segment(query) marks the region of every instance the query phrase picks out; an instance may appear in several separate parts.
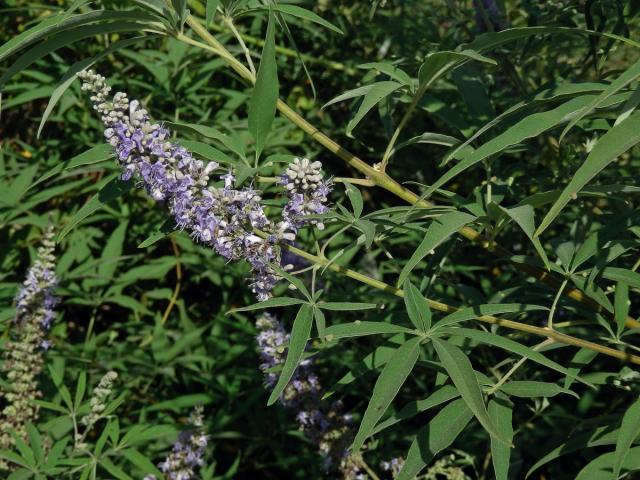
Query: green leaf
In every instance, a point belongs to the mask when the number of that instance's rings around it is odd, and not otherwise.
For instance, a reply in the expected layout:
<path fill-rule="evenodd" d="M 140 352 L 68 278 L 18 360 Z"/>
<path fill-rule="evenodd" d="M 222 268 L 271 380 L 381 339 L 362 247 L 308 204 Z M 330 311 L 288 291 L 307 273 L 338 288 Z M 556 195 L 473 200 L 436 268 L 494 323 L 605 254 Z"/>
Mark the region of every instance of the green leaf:
<path fill-rule="evenodd" d="M 454 345 L 445 341 L 433 338 L 432 341 L 439 358 L 454 384 L 470 409 L 483 427 L 492 437 L 508 446 L 511 446 L 511 440 L 505 437 L 498 431 L 497 427 L 489 416 L 483 398 L 482 393 L 472 366 L 470 361 L 466 355 L 460 349 Z"/>
<path fill-rule="evenodd" d="M 452 325 L 468 320 L 474 319 L 486 315 L 499 315 L 507 313 L 516 313 L 543 310 L 549 310 L 545 307 L 536 305 L 520 304 L 483 304 L 461 309 L 444 317 L 435 324 L 434 329 Z"/>
<path fill-rule="evenodd" d="M 525 380 L 521 381 L 511 381 L 501 386 L 500 390 L 509 395 L 524 398 L 547 397 L 553 397 L 559 394 L 568 394 L 578 398 L 580 397 L 574 392 L 565 388 L 563 388 L 554 383 L 535 381 L 530 381 Z"/>
<path fill-rule="evenodd" d="M 378 305 L 373 303 L 349 302 L 323 302 L 317 304 L 317 307 L 325 310 L 336 311 L 357 311 L 370 309 L 377 308 Z"/>
<path fill-rule="evenodd" d="M 117 41 L 110 45 L 95 56 L 77 62 L 70 67 L 62 78 L 54 88 L 40 122 L 37 133 L 36 138 L 39 138 L 45 123 L 53 110 L 62 96 L 76 79 L 76 74 L 81 71 L 92 66 L 96 62 L 102 58 L 120 49 L 127 47 L 143 40 L 147 40 L 150 36 L 141 36 L 133 38 Z"/>
<path fill-rule="evenodd" d="M 435 81 L 449 71 L 464 64 L 465 63 L 472 60 L 490 64 L 497 65 L 496 61 L 471 50 L 465 50 L 459 52 L 447 51 L 437 52 L 429 54 L 421 66 L 418 74 L 420 86 L 423 91 Z"/>
<path fill-rule="evenodd" d="M 113 232 L 104 246 L 100 259 L 100 263 L 98 267 L 98 275 L 99 279 L 103 279 L 108 282 L 112 279 L 117 267 L 117 260 L 121 257 L 126 233 L 128 226 L 128 221 L 122 221 Z"/>
<path fill-rule="evenodd" d="M 369 92 L 374 88 L 376 84 L 370 84 L 350 90 L 334 98 L 322 106 L 322 110 L 323 109 L 333 104 L 346 100 L 367 94 Z"/>
<path fill-rule="evenodd" d="M 158 229 L 157 231 L 152 234 L 137 246 L 138 249 L 146 248 L 154 244 L 170 235 L 176 228 L 176 225 L 174 220 L 170 218 L 165 221 Z"/>
<path fill-rule="evenodd" d="M 614 466 L 615 459 L 613 451 L 601 455 L 593 460 L 581 470 L 577 473 L 576 480 L 601 480 L 605 478 L 611 478 L 611 471 Z M 640 470 L 640 447 L 635 447 L 630 449 L 623 463 L 622 468 L 632 472 Z M 618 479 L 618 475 L 614 478 Z M 627 478 L 634 478 L 632 476 Z"/>
<path fill-rule="evenodd" d="M 79 375 L 74 399 L 74 403 L 75 411 L 78 411 L 82 402 L 85 393 L 87 376 L 85 371 L 81 371 L 80 375 Z"/>
<path fill-rule="evenodd" d="M 359 189 L 352 184 L 348 183 L 345 186 L 347 196 L 351 203 L 354 213 L 355 219 L 360 218 L 363 210 L 363 201 L 361 193 Z"/>
<path fill-rule="evenodd" d="M 52 380 L 63 400 L 71 413 L 73 410 L 73 404 L 70 393 L 67 387 L 64 385 L 62 376 L 53 366 L 49 365 L 49 370 Z"/>
<path fill-rule="evenodd" d="M 398 67 L 389 63 L 381 62 L 372 62 L 359 65 L 358 64 L 358 68 L 365 69 L 374 69 L 405 85 L 411 87 L 414 83 L 411 77 L 404 71 Z"/>
<path fill-rule="evenodd" d="M 256 158 L 259 158 L 275 116 L 277 102 L 279 94 L 279 90 L 275 52 L 275 21 L 273 16 L 270 12 L 265 41 L 257 74 L 256 81 L 249 104 L 248 111 L 249 130 L 255 141 Z"/>
<path fill-rule="evenodd" d="M 535 215 L 534 208 L 530 205 L 522 205 L 512 208 L 508 208 L 500 207 L 505 213 L 517 223 L 527 236 L 532 243 L 535 249 L 549 271 L 551 268 L 550 263 L 539 238 L 534 237 L 535 229 Z"/>
<path fill-rule="evenodd" d="M 300 309 L 294 321 L 291 333 L 291 338 L 285 362 L 277 382 L 268 400 L 268 405 L 275 403 L 280 395 L 291 379 L 303 355 L 307 342 L 310 337 L 313 315 L 313 308 L 309 305 L 305 303 Z"/>
<path fill-rule="evenodd" d="M 582 109 L 579 114 L 574 117 L 564 129 L 559 140 L 560 142 L 565 136 L 578 122 L 591 113 L 613 95 L 617 93 L 621 90 L 640 77 L 640 61 L 638 61 L 627 69 L 617 78 L 599 95 L 589 104 Z"/>
<path fill-rule="evenodd" d="M 408 277 L 417 264 L 433 250 L 459 229 L 465 225 L 475 220 L 475 216 L 459 211 L 454 211 L 435 218 L 428 228 L 422 241 L 403 268 L 398 279 L 398 285 L 402 285 Z"/>
<path fill-rule="evenodd" d="M 353 367 L 344 375 L 330 388 L 324 394 L 323 399 L 330 397 L 340 388 L 350 384 L 357 378 L 383 366 L 396 352 L 398 347 L 405 343 L 405 334 L 397 334 L 392 337 L 385 340 L 384 344 L 377 347 Z"/>
<path fill-rule="evenodd" d="M 133 448 L 128 448 L 121 451 L 122 455 L 134 465 L 143 472 L 147 474 L 153 474 L 161 478 L 162 474 L 154 464 L 147 457 L 142 454 L 137 450 Z"/>
<path fill-rule="evenodd" d="M 324 313 L 317 306 L 313 306 L 313 315 L 315 322 L 318 335 L 320 339 L 324 340 L 326 336 L 326 318 Z"/>
<path fill-rule="evenodd" d="M 75 43 L 82 40 L 104 34 L 114 33 L 139 32 L 146 29 L 142 23 L 123 21 L 112 23 L 81 26 L 69 32 L 63 32 L 49 38 L 26 52 L 17 59 L 3 74 L 0 78 L 0 92 L 13 76 L 22 71 L 39 59 L 52 52 L 67 45 Z"/>
<path fill-rule="evenodd" d="M 563 190 L 537 229 L 535 236 L 539 236 L 553 222 L 560 212 L 579 191 L 608 165 L 619 156 L 640 142 L 640 112 L 636 112 L 619 124 L 613 127 L 599 139 L 580 168 L 576 172 L 569 183 Z"/>
<path fill-rule="evenodd" d="M 489 415 L 499 432 L 503 437 L 511 442 L 513 441 L 514 432 L 512 424 L 512 405 L 505 401 L 500 399 L 493 399 L 489 402 L 488 409 Z M 511 452 L 511 448 L 491 437 L 491 447 L 492 461 L 496 480 L 508 480 L 508 476 Z"/>
<path fill-rule="evenodd" d="M 527 139 L 536 137 L 546 131 L 567 121 L 580 111 L 593 97 L 585 95 L 568 101 L 553 109 L 543 112 L 531 114 L 510 127 L 505 131 L 482 145 L 449 170 L 425 190 L 424 196 L 428 197 L 439 188 L 462 172 L 484 160 L 496 155 L 506 149 Z"/>
<path fill-rule="evenodd" d="M 413 480 L 418 474 L 437 454 L 451 445 L 473 417 L 473 413 L 468 407 L 463 399 L 458 399 L 445 406 L 427 425 L 420 430 L 412 443 L 401 471 L 395 480 Z"/>
<path fill-rule="evenodd" d="M 41 464 L 45 462 L 45 458 L 42 439 L 36 427 L 29 421 L 26 426 L 26 429 L 29 441 L 29 444 L 33 452 L 36 464 Z"/>
<path fill-rule="evenodd" d="M 231 310 L 231 311 L 227 313 L 233 313 L 238 312 L 259 310 L 267 308 L 282 307 L 297 305 L 305 303 L 303 300 L 295 298 L 289 297 L 275 297 L 252 305 Z"/>
<path fill-rule="evenodd" d="M 330 339 L 337 339 L 381 334 L 414 333 L 411 330 L 405 327 L 383 322 L 361 321 L 354 322 L 330 326 L 326 330 L 326 335 L 331 336 Z"/>
<path fill-rule="evenodd" d="M 583 380 L 575 375 L 567 369 L 559 364 L 549 359 L 540 353 L 526 346 L 507 338 L 484 331 L 464 328 L 447 328 L 443 330 L 450 335 L 458 336 L 458 335 L 510 351 L 565 375 L 584 384 L 593 388 L 593 385 Z"/>
<path fill-rule="evenodd" d="M 406 310 L 411 321 L 417 329 L 426 332 L 431 328 L 431 312 L 429 304 L 427 300 L 422 294 L 419 289 L 408 280 L 406 280 L 403 287 L 404 293 L 404 299 Z"/>
<path fill-rule="evenodd" d="M 614 306 L 615 318 L 617 326 L 617 332 L 618 336 L 623 332 L 628 314 L 629 310 L 629 286 L 623 282 L 618 282 L 616 285 L 614 299 Z"/>
<path fill-rule="evenodd" d="M 209 26 L 212 24 L 219 2 L 219 0 L 207 0 L 206 3 L 206 25 Z"/>
<path fill-rule="evenodd" d="M 273 11 L 275 11 L 313 22 L 322 26 L 339 34 L 343 34 L 342 30 L 335 26 L 331 23 L 309 10 L 295 5 L 275 4 L 270 7 Z"/>
<path fill-rule="evenodd" d="M 629 453 L 632 445 L 636 439 L 640 434 L 640 399 L 637 399 L 627 410 L 624 414 L 616 443 L 613 466 L 613 479 L 617 480 L 625 460 Z"/>
<path fill-rule="evenodd" d="M 447 154 L 440 165 L 445 165 L 453 158 L 457 158 L 464 157 L 464 149 L 468 149 L 474 141 L 487 131 L 508 118 L 517 114 L 520 114 L 537 106 L 562 100 L 585 94 L 601 92 L 606 86 L 605 84 L 593 83 L 585 83 L 576 84 L 570 83 L 554 86 L 531 95 L 524 100 L 514 105 L 484 125 L 457 147 Z"/>
<path fill-rule="evenodd" d="M 407 404 L 397 412 L 392 414 L 386 419 L 378 424 L 372 433 L 375 434 L 401 421 L 412 417 L 429 409 L 447 402 L 460 396 L 458 392 L 452 385 L 444 385 L 435 391 L 425 399 L 411 402 Z"/>
<path fill-rule="evenodd" d="M 638 48 L 640 47 L 640 43 L 621 36 L 604 32 L 599 32 L 580 28 L 564 27 L 552 27 L 541 26 L 537 27 L 523 27 L 507 29 L 497 32 L 491 32 L 480 35 L 467 45 L 470 48 L 481 52 L 495 49 L 496 47 L 522 39 L 537 35 L 550 34 L 587 36 L 599 36 L 619 41 Z"/>
<path fill-rule="evenodd" d="M 395 91 L 403 85 L 394 81 L 381 81 L 373 84 L 369 90 L 365 94 L 358 106 L 354 117 L 349 122 L 346 128 L 347 135 L 350 135 L 353 130 L 370 110 L 374 107 L 383 99 Z"/>
<path fill-rule="evenodd" d="M 66 162 L 60 163 L 43 175 L 40 178 L 30 185 L 29 189 L 30 189 L 54 176 L 63 171 L 73 169 L 80 166 L 91 165 L 105 161 L 114 156 L 114 148 L 109 144 L 100 144 L 89 149 L 73 157 Z"/>
<path fill-rule="evenodd" d="M 114 178 L 101 188 L 97 194 L 95 195 L 84 205 L 78 211 L 64 227 L 58 236 L 57 241 L 58 242 L 65 238 L 68 233 L 77 225 L 106 204 L 127 193 L 134 185 L 134 181 L 123 181 L 118 178 Z"/>
<path fill-rule="evenodd" d="M 411 372 L 419 356 L 421 339 L 417 337 L 409 340 L 397 349 L 385 366 L 379 376 L 374 387 L 370 400 L 352 444 L 352 452 L 358 452 L 363 446 L 365 441 L 372 433 L 377 423 L 386 411 Z"/>
<path fill-rule="evenodd" d="M 110 474 L 115 476 L 117 480 L 134 480 L 130 476 L 125 473 L 122 469 L 113 463 L 110 459 L 105 456 L 101 456 L 99 459 L 99 464 L 105 468 Z"/>

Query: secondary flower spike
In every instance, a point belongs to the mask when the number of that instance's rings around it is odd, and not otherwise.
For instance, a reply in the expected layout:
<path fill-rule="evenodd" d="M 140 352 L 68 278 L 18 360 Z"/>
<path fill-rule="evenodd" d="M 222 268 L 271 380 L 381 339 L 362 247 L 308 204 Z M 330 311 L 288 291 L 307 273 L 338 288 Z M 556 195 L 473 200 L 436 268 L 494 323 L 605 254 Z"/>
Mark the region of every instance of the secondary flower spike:
<path fill-rule="evenodd" d="M 280 398 L 282 404 L 297 411 L 296 419 L 302 432 L 316 445 L 324 461 L 324 467 L 328 470 L 338 467 L 344 480 L 360 480 L 364 477 L 354 459 L 347 451 L 354 434 L 351 414 L 345 413 L 341 402 L 326 403 L 322 401 L 322 391 L 318 377 L 313 373 L 312 359 L 305 359 L 300 364 Z M 262 362 L 259 368 L 265 372 L 265 386 L 271 390 L 278 380 L 278 374 L 267 371 L 274 367 L 284 364 L 286 357 L 286 348 L 291 338 L 279 320 L 270 314 L 265 313 L 257 318 L 256 323 L 259 332 L 256 338 Z"/>
<path fill-rule="evenodd" d="M 110 98 L 111 87 L 107 85 L 104 77 L 91 71 L 84 71 L 77 74 L 83 80 L 82 89 L 91 93 L 92 106 L 100 115 L 105 127 L 105 137 L 115 149 L 123 171 L 122 177 L 125 181 L 135 176 L 141 179 L 147 191 L 155 200 L 165 202 L 174 217 L 177 227 L 188 230 L 195 239 L 212 247 L 217 253 L 232 261 L 246 259 L 252 267 L 253 274 L 251 288 L 259 300 L 266 300 L 279 278 L 272 266 L 280 263 L 280 250 L 277 246 L 279 242 L 292 242 L 299 229 L 305 222 L 304 215 L 323 213 L 327 210 L 326 203 L 330 185 L 321 179 L 319 162 L 299 161 L 293 163 L 287 173 L 287 188 L 290 200 L 283 212 L 281 221 L 274 223 L 267 218 L 259 192 L 250 187 L 236 188 L 236 176 L 230 170 L 217 177 L 224 184 L 220 186 L 209 185 L 213 172 L 222 173 L 217 162 L 206 163 L 195 158 L 186 149 L 175 143 L 169 141 L 170 133 L 162 124 L 151 122 L 148 113 L 137 100 L 129 100 L 126 93 L 118 92 Z M 269 234 L 266 239 L 253 233 L 257 229 Z M 322 227 L 321 223 L 311 219 L 308 224 Z"/>
<path fill-rule="evenodd" d="M 165 460 L 158 465 L 159 469 L 163 472 L 167 480 L 194 480 L 198 478 L 197 471 L 205 464 L 204 459 L 205 449 L 208 443 L 207 437 L 203 432 L 203 410 L 201 406 L 197 406 L 191 415 L 189 421 L 192 428 L 191 430 L 181 432 L 178 439 L 174 445 L 172 453 L 167 456 Z M 156 480 L 156 476 L 151 474 L 144 477 L 144 480 Z"/>
<path fill-rule="evenodd" d="M 54 309 L 58 299 L 52 294 L 57 281 L 55 273 L 54 231 L 51 226 L 45 233 L 42 243 L 37 252 L 37 258 L 29 270 L 23 285 L 16 298 L 16 313 L 11 334 L 12 340 L 7 343 L 3 355 L 2 371 L 8 387 L 0 392 L 0 397 L 4 397 L 6 404 L 0 417 L 0 449 L 10 449 L 13 442 L 10 432 L 15 431 L 21 438 L 26 438 L 26 424 L 38 419 L 39 407 L 33 402 L 41 396 L 37 378 L 43 368 L 43 353 L 51 344 L 46 338 L 46 334 L 50 327 L 55 314 Z M 0 462 L 0 470 L 8 466 Z"/>

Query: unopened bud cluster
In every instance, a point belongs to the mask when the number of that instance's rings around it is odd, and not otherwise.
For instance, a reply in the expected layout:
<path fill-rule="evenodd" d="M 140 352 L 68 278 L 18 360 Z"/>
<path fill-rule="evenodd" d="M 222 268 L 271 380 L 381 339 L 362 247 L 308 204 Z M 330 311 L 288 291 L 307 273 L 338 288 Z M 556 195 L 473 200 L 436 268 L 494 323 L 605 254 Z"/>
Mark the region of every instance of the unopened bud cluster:
<path fill-rule="evenodd" d="M 158 466 L 167 480 L 195 480 L 197 477 L 197 472 L 204 464 L 204 457 L 205 449 L 208 443 L 207 437 L 203 431 L 203 410 L 201 406 L 197 406 L 191 416 L 189 422 L 192 428 L 187 431 L 181 432 L 177 441 L 174 445 L 173 450 Z M 156 476 L 151 474 L 144 477 L 144 480 L 156 480 Z"/>
<path fill-rule="evenodd" d="M 193 157 L 185 148 L 169 141 L 170 132 L 161 124 L 151 123 L 148 113 L 137 100 L 129 100 L 125 93 L 117 93 L 109 101 L 110 88 L 103 77 L 91 71 L 83 71 L 77 75 L 83 80 L 82 89 L 91 93 L 93 108 L 100 114 L 105 127 L 105 136 L 116 151 L 123 170 L 122 178 L 126 181 L 135 175 L 141 179 L 147 191 L 155 200 L 165 202 L 173 215 L 178 228 L 188 230 L 195 239 L 210 246 L 226 259 L 235 261 L 245 259 L 251 265 L 253 272 L 251 287 L 259 300 L 266 300 L 278 279 L 272 265 L 280 265 L 280 252 L 277 244 L 281 241 L 292 242 L 303 223 L 305 215 L 325 212 L 329 185 L 319 177 L 320 168 L 317 162 L 294 162 L 291 167 L 291 188 L 287 187 L 290 199 L 283 211 L 281 221 L 273 223 L 266 216 L 260 193 L 251 187 L 237 188 L 233 171 L 217 177 L 225 184 L 221 186 L 209 186 L 212 173 L 220 168 L 216 162 L 205 163 Z M 267 233 L 267 238 L 263 238 L 255 233 L 256 228 Z M 315 220 L 308 224 L 322 225 Z"/>
<path fill-rule="evenodd" d="M 305 359 L 299 365 L 291 381 L 279 399 L 284 406 L 297 410 L 296 418 L 300 428 L 317 447 L 324 461 L 324 466 L 327 470 L 338 469 L 345 480 L 359 480 L 364 477 L 359 468 L 348 454 L 347 450 L 353 438 L 354 433 L 351 415 L 343 412 L 343 406 L 340 401 L 326 404 L 321 400 L 322 390 L 318 377 L 313 373 L 312 359 Z M 278 374 L 266 371 L 283 364 L 286 358 L 286 346 L 290 340 L 290 336 L 279 321 L 272 314 L 264 313 L 255 321 L 258 329 L 257 342 L 262 362 L 260 367 L 265 373 L 267 388 L 272 389 L 277 381 Z"/>
<path fill-rule="evenodd" d="M 108 371 L 101 379 L 98 385 L 94 388 L 90 403 L 90 412 L 82 418 L 82 423 L 88 427 L 96 423 L 103 415 L 113 391 L 113 384 L 119 375 L 114 371 Z"/>
<path fill-rule="evenodd" d="M 50 227 L 45 233 L 42 243 L 37 252 L 37 259 L 28 271 L 26 279 L 16 298 L 16 313 L 10 339 L 5 346 L 1 368 L 7 387 L 0 392 L 6 405 L 2 411 L 0 418 L 0 449 L 9 449 L 13 442 L 10 432 L 14 431 L 22 438 L 26 438 L 26 425 L 38 418 L 39 409 L 34 400 L 42 396 L 38 384 L 38 378 L 43 366 L 43 353 L 51 344 L 45 337 L 54 317 L 54 308 L 57 302 L 52 292 L 58 280 L 55 275 L 54 232 Z M 7 468 L 6 464 L 0 462 L 0 470 Z"/>
<path fill-rule="evenodd" d="M 324 179 L 321 162 L 317 161 L 313 162 L 306 158 L 295 158 L 281 177 L 280 184 L 286 188 L 289 200 L 283 211 L 283 216 L 294 234 L 306 224 L 314 225 L 319 229 L 323 229 L 324 225 L 319 219 L 307 217 L 311 215 L 319 215 L 327 212 L 327 197 L 331 189 L 331 182 Z"/>

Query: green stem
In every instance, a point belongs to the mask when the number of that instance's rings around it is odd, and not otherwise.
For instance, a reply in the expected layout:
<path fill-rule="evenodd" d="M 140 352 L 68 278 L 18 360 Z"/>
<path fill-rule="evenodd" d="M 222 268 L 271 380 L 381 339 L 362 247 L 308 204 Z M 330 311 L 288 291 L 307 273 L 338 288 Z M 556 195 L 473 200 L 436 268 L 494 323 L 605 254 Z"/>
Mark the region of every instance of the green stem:
<path fill-rule="evenodd" d="M 414 111 L 419 101 L 424 94 L 430 83 L 431 82 L 426 82 L 425 84 L 421 85 L 415 94 L 410 104 L 394 132 L 385 150 L 380 167 L 381 172 L 385 172 L 388 164 L 389 159 L 393 153 L 393 150 L 401 132 L 403 130 Z"/>
<path fill-rule="evenodd" d="M 486 394 L 491 395 L 498 391 L 503 384 L 524 364 L 528 357 L 523 357 L 501 378 L 500 378 L 498 382 L 489 389 Z M 533 350 L 537 351 L 548 345 L 553 344 L 553 340 L 547 339 L 532 348 Z"/>
<path fill-rule="evenodd" d="M 223 20 L 224 22 L 230 29 L 240 45 L 245 56 L 248 65 L 251 72 L 255 77 L 256 74 L 256 70 L 254 65 L 249 51 L 241 35 L 236 28 L 233 22 L 232 18 L 225 16 Z"/>
<path fill-rule="evenodd" d="M 291 121 L 320 144 L 340 158 L 349 165 L 364 174 L 366 178 L 382 188 L 413 205 L 425 208 L 430 208 L 434 205 L 403 186 L 380 169 L 374 168 L 350 152 L 319 130 L 298 114 L 283 101 L 278 98 L 277 107 L 281 114 Z M 180 34 L 177 39 L 211 51 L 221 56 L 234 71 L 254 85 L 256 77 L 224 47 L 194 16 L 188 15 L 186 22 L 198 36 L 209 45 L 205 45 Z M 515 267 L 526 273 L 555 288 L 559 287 L 562 281 L 542 268 L 516 262 L 512 260 L 514 254 L 505 248 L 490 241 L 477 231 L 469 227 L 464 227 L 457 231 L 462 236 L 486 249 L 490 249 L 497 257 L 510 260 Z M 565 289 L 565 294 L 575 300 L 587 305 L 596 311 L 613 318 L 613 316 L 607 312 L 596 302 L 576 288 Z M 628 315 L 625 323 L 630 328 L 640 328 L 640 323 Z"/>
<path fill-rule="evenodd" d="M 557 292 L 549 312 L 547 325 L 549 329 L 553 329 L 553 319 L 560 296 L 561 297 L 562 293 L 568 282 L 568 278 L 565 279 Z"/>

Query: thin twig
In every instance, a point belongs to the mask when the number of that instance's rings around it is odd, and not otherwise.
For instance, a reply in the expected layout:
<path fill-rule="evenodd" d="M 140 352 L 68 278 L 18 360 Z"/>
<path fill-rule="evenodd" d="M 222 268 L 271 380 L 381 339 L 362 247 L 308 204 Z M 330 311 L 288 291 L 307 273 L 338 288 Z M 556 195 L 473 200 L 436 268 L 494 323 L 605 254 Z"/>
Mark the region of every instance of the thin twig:
<path fill-rule="evenodd" d="M 172 246 L 173 251 L 176 259 L 176 282 L 172 296 L 168 305 L 165 311 L 161 321 L 161 325 L 165 324 L 170 314 L 176 303 L 181 290 L 182 272 L 180 258 L 180 252 L 176 242 L 174 234 L 170 234 L 170 239 Z"/>

